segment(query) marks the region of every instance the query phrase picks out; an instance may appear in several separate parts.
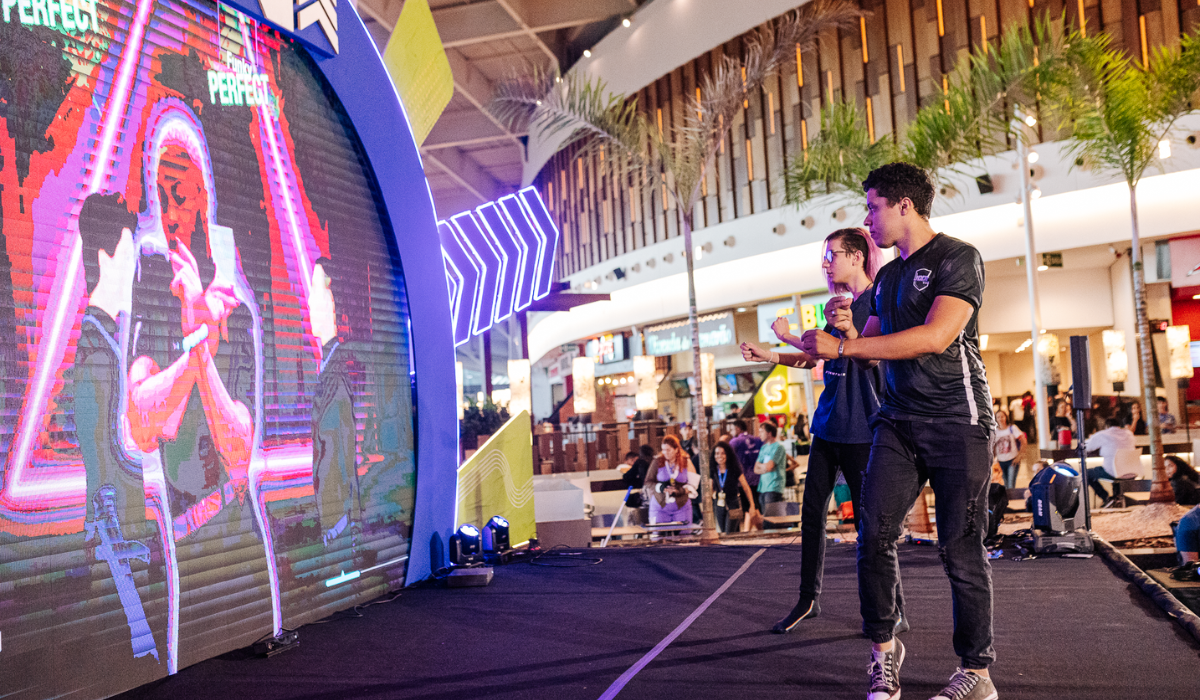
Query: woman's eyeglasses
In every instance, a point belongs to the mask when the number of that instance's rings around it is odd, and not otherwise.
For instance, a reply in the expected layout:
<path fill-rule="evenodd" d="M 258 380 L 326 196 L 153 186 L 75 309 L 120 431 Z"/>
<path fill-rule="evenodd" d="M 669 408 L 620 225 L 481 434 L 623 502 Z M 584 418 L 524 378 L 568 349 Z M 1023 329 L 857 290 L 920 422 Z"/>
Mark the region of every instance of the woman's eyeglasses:
<path fill-rule="evenodd" d="M 823 256 L 824 263 L 833 264 L 834 259 L 837 254 L 850 255 L 850 253 L 846 251 L 840 250 L 834 250 L 830 249 L 825 252 Z"/>

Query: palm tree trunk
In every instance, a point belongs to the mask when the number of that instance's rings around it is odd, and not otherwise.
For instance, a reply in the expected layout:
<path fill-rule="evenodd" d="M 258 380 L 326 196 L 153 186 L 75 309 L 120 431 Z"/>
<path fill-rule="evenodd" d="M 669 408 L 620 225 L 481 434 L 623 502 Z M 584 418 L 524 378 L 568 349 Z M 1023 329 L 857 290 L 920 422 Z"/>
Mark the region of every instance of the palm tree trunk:
<path fill-rule="evenodd" d="M 676 205 L 680 207 L 685 249 L 684 254 L 687 266 L 687 276 L 689 299 L 689 322 L 692 344 L 693 373 L 696 380 L 691 395 L 693 421 L 696 431 L 698 447 L 698 471 L 700 478 L 700 505 L 702 524 L 700 540 L 702 544 L 715 544 L 719 539 L 714 518 L 709 460 L 710 456 L 708 421 L 702 401 L 701 349 L 700 345 L 694 269 L 694 251 L 692 235 L 693 214 L 691 209 L 685 210 L 681 202 Z"/>
<path fill-rule="evenodd" d="M 1155 378 L 1151 342 L 1147 315 L 1147 307 L 1136 198 L 1136 185 L 1129 185 L 1132 231 L 1132 248 L 1131 255 L 1139 360 L 1143 399 L 1145 403 L 1145 415 L 1150 441 L 1150 451 L 1153 467 L 1153 481 L 1149 502 L 1170 502 L 1174 500 L 1165 470 L 1154 382 Z"/>

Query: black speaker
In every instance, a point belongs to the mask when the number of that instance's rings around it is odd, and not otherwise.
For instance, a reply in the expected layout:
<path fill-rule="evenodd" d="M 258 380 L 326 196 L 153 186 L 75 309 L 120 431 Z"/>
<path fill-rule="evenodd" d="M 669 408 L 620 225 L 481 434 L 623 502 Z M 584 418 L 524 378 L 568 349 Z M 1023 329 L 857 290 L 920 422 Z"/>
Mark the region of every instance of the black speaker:
<path fill-rule="evenodd" d="M 1087 409 L 1091 407 L 1092 395 L 1090 380 L 1090 369 L 1089 342 L 1087 336 L 1070 336 L 1073 390 L 1073 404 L 1076 408 Z"/>
<path fill-rule="evenodd" d="M 986 194 L 994 192 L 995 188 L 991 175 L 986 173 L 975 178 L 980 194 Z"/>

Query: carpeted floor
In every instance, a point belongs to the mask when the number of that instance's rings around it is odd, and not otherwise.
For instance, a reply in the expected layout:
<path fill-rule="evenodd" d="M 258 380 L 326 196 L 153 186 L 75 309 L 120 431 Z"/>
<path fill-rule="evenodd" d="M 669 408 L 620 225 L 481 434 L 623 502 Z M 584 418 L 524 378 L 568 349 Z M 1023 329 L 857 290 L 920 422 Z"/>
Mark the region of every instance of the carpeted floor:
<path fill-rule="evenodd" d="M 571 568 L 519 564 L 498 568 L 491 587 L 453 590 L 431 585 L 405 591 L 394 602 L 363 609 L 363 615 L 300 628 L 300 648 L 264 660 L 239 651 L 184 669 L 178 675 L 119 697 L 181 700 L 193 698 L 332 700 L 346 698 L 560 698 L 593 700 L 689 616 L 762 547 L 669 547 L 582 551 L 581 556 L 603 556 L 603 563 L 588 567 L 572 556 L 551 561 Z M 1043 558 L 1021 562 L 994 560 L 996 663 L 992 670 L 1001 698 L 1073 700 L 1184 699 L 1200 697 L 1200 648 L 1135 588 L 1118 578 L 1099 557 L 1088 560 Z M 794 604 L 799 568 L 799 546 L 769 547 L 689 628 L 630 680 L 617 697 L 662 700 L 677 698 L 865 698 L 868 642 L 860 637 L 853 544 L 830 545 L 820 616 L 782 637 L 766 630 Z M 912 630 L 903 637 L 909 653 L 901 674 L 904 698 L 927 698 L 939 689 L 958 664 L 951 647 L 950 589 L 934 548 L 901 545 L 901 563 Z"/>

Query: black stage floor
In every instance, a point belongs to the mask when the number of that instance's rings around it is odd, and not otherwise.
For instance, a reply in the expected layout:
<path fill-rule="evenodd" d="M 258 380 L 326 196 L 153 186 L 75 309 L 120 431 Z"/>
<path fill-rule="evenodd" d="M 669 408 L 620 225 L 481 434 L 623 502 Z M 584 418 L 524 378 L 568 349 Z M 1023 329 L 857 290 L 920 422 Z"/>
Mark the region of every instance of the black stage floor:
<path fill-rule="evenodd" d="M 610 696 L 619 677 L 627 681 L 616 698 L 679 698 L 865 698 L 869 643 L 860 636 L 853 544 L 829 547 L 821 614 L 784 637 L 766 631 L 794 603 L 799 567 L 798 546 L 664 547 L 584 551 L 581 555 L 604 557 L 600 565 L 565 568 L 519 564 L 496 568 L 496 578 L 488 588 L 450 589 L 429 585 L 404 591 L 393 603 L 366 608 L 360 617 L 300 628 L 300 647 L 266 660 L 237 652 L 184 669 L 177 676 L 127 693 L 121 698 L 187 698 L 339 700 L 343 698 L 560 698 L 588 700 Z M 1001 699 L 1192 699 L 1200 697 L 1200 648 L 1137 589 L 1116 576 L 1099 556 L 1089 560 L 1042 558 L 1030 561 L 994 560 L 996 664 L 992 668 Z M 902 637 L 909 652 L 902 673 L 903 698 L 928 698 L 940 688 L 958 664 L 951 647 L 950 588 L 934 548 L 901 545 L 901 561 L 912 631 Z M 757 554 L 741 576 L 665 648 L 638 671 L 638 664 Z"/>

